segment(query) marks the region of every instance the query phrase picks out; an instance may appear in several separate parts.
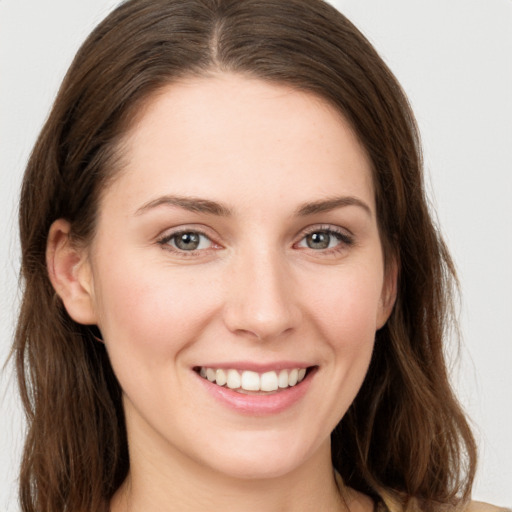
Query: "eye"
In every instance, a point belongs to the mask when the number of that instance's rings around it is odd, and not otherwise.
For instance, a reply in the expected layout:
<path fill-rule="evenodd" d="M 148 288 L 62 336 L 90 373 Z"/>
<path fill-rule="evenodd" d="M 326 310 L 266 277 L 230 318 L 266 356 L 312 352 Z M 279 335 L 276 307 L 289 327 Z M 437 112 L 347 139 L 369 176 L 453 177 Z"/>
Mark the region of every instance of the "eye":
<path fill-rule="evenodd" d="M 346 234 L 335 230 L 331 228 L 327 229 L 317 229 L 308 233 L 301 239 L 297 245 L 298 247 L 311 249 L 317 251 L 335 249 L 341 246 L 348 246 L 353 244 L 352 238 Z"/>
<path fill-rule="evenodd" d="M 193 251 L 207 249 L 212 247 L 212 241 L 205 235 L 196 231 L 181 231 L 183 232 L 174 233 L 160 240 L 159 243 L 163 245 L 168 245 L 179 251 Z"/>
<path fill-rule="evenodd" d="M 320 250 L 330 248 L 337 244 L 340 241 L 330 233 L 325 231 L 323 232 L 315 232 L 307 235 L 304 239 L 306 246 L 312 249 L 316 249 Z"/>

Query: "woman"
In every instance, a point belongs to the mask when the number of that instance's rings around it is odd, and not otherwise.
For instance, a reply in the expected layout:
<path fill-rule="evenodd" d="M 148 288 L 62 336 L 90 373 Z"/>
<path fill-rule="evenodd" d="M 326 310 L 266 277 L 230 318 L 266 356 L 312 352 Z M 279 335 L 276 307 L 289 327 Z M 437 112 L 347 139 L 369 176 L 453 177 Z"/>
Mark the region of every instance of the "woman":
<path fill-rule="evenodd" d="M 20 386 L 30 422 L 20 480 L 22 510 L 227 510 L 373 510 L 374 506 L 396 510 L 433 510 L 466 506 L 474 473 L 475 451 L 472 435 L 448 384 L 442 351 L 443 330 L 449 317 L 453 265 L 429 217 L 422 188 L 420 150 L 413 117 L 396 80 L 358 31 L 335 10 L 318 1 L 134 1 L 125 2 L 94 31 L 77 55 L 34 150 L 25 175 L 20 210 L 25 291 L 15 344 Z"/>

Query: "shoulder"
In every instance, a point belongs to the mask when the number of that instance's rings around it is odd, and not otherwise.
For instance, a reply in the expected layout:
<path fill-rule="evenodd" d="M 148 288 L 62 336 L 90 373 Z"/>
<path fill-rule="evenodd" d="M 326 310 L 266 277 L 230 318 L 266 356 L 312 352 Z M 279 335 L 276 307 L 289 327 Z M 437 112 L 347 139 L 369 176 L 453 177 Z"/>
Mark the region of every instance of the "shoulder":
<path fill-rule="evenodd" d="M 501 507 L 488 504 L 483 502 L 472 501 L 464 508 L 463 512 L 512 512 L 512 508 Z"/>
<path fill-rule="evenodd" d="M 441 505 L 436 509 L 440 512 L 512 512 L 512 508 L 492 505 L 482 502 L 474 501 L 470 501 L 457 506 Z M 388 498 L 377 507 L 377 512 L 420 512 L 424 511 L 424 507 L 420 505 L 416 499 L 411 499 L 405 504 Z"/>

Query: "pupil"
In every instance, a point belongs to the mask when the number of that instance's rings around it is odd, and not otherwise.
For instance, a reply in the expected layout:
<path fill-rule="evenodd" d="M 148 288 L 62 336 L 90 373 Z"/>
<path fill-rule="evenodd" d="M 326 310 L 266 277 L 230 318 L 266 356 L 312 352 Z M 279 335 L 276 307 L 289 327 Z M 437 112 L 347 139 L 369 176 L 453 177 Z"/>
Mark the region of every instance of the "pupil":
<path fill-rule="evenodd" d="M 307 243 L 310 248 L 315 249 L 324 249 L 329 246 L 330 238 L 330 234 L 323 232 L 318 232 L 310 234 L 307 238 Z"/>
<path fill-rule="evenodd" d="M 190 232 L 188 233 L 184 233 L 178 236 L 177 235 L 176 243 L 177 247 L 183 250 L 192 250 L 196 249 L 199 245 L 200 239 L 198 234 Z"/>

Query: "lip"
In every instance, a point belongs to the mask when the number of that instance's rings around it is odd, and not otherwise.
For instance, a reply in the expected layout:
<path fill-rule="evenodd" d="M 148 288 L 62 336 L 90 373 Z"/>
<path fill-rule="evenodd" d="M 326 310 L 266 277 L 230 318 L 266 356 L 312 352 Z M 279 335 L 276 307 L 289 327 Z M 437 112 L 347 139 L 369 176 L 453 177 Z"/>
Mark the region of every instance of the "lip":
<path fill-rule="evenodd" d="M 253 371 L 259 373 L 264 373 L 270 371 L 279 371 L 285 369 L 290 370 L 296 368 L 311 368 L 317 366 L 309 362 L 293 361 L 282 361 L 270 363 L 257 363 L 253 361 L 236 361 L 227 363 L 225 362 L 220 363 L 210 362 L 205 364 L 197 365 L 194 368 L 198 368 L 202 367 L 207 368 L 224 369 L 222 370 L 234 369 L 240 371 L 248 370 L 249 371 Z"/>
<path fill-rule="evenodd" d="M 228 388 L 219 386 L 201 377 L 198 373 L 194 371 L 195 376 L 207 392 L 216 400 L 226 407 L 239 413 L 254 416 L 264 416 L 278 414 L 290 408 L 299 402 L 307 392 L 315 375 L 318 367 L 309 365 L 301 366 L 310 368 L 304 380 L 296 385 L 275 393 L 254 395 L 255 394 L 244 394 Z M 297 368 L 296 363 L 291 364 L 283 362 L 276 366 L 276 364 L 271 365 L 245 364 L 239 366 L 237 363 L 229 363 L 229 366 L 223 365 L 216 366 L 212 364 L 211 367 L 224 368 L 242 369 L 261 372 L 282 369 Z"/>

